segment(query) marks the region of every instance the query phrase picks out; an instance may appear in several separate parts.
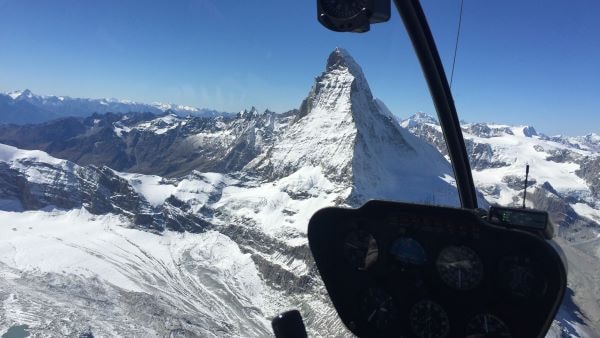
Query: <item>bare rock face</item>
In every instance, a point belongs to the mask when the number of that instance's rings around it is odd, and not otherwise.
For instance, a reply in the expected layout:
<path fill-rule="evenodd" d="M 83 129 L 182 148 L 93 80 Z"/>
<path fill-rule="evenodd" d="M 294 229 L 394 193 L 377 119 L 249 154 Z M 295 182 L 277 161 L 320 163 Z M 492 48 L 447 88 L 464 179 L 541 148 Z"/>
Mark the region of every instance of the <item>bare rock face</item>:
<path fill-rule="evenodd" d="M 130 183 L 106 166 L 100 167 L 91 166 L 83 167 L 65 160 L 53 159 L 49 162 L 39 158 L 34 153 L 1 144 L 3 153 L 12 153 L 15 158 L 9 162 L 0 162 L 0 176 L 2 199 L 0 206 L 3 210 L 23 211 L 56 208 L 66 210 L 83 208 L 95 215 L 114 214 L 121 215 L 139 229 L 159 232 L 165 230 L 200 232 L 208 228 L 209 224 L 191 213 L 185 213 L 185 207 L 174 198 L 167 201 L 160 207 L 153 207 L 132 187 Z M 184 213 L 173 211 L 183 209 Z"/>
<path fill-rule="evenodd" d="M 580 169 L 575 173 L 580 177 L 586 180 L 590 187 L 591 191 L 597 199 L 600 199 L 600 156 L 595 157 L 589 157 L 582 159 Z"/>

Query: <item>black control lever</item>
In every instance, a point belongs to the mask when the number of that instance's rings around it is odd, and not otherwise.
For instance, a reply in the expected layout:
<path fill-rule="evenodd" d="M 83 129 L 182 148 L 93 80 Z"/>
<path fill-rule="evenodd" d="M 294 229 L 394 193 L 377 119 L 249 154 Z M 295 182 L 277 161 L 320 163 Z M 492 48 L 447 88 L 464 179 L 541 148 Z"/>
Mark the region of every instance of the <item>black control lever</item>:
<path fill-rule="evenodd" d="M 272 327 L 276 338 L 306 338 L 307 336 L 306 330 L 303 321 L 301 314 L 298 310 L 292 310 L 280 314 L 272 320 Z"/>

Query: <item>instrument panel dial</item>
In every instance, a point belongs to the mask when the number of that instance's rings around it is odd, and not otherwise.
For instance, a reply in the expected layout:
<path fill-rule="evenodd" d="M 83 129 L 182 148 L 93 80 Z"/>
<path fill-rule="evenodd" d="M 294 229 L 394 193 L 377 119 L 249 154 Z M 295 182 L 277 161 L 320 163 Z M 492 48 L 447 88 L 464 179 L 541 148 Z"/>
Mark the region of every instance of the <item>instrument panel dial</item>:
<path fill-rule="evenodd" d="M 477 253 L 471 249 L 465 246 L 450 246 L 443 249 L 440 253 L 436 262 L 437 269 L 442 280 L 451 287 L 458 290 L 470 290 L 478 286 L 482 279 L 483 275 L 483 265 Z"/>
<path fill-rule="evenodd" d="M 475 315 L 467 324 L 467 337 L 483 337 L 491 335 L 491 336 L 496 337 L 510 338 L 511 336 L 510 332 L 508 328 L 504 322 L 500 318 L 488 313 L 484 313 Z"/>
<path fill-rule="evenodd" d="M 408 264 L 415 265 L 419 266 L 425 264 L 427 260 L 427 256 L 425 250 L 419 242 L 412 238 L 408 237 L 400 237 L 394 241 L 390 249 L 390 253 L 394 259 L 400 262 Z"/>
<path fill-rule="evenodd" d="M 348 1 L 328 0 L 322 0 L 321 5 L 324 11 L 329 15 L 336 18 L 343 19 L 351 18 L 355 16 L 361 12 L 363 8 L 367 7 L 367 0 L 352 0 Z"/>
<path fill-rule="evenodd" d="M 516 255 L 504 258 L 500 263 L 499 278 L 503 287 L 513 298 L 523 300 L 528 300 L 542 296 L 545 292 L 546 284 L 543 277 L 537 272 L 531 262 L 531 259 L 526 256 Z"/>
<path fill-rule="evenodd" d="M 344 255 L 347 261 L 355 268 L 359 270 L 367 270 L 377 262 L 379 252 L 377 242 L 371 233 L 361 230 L 355 230 L 348 234 L 344 243 Z"/>
<path fill-rule="evenodd" d="M 394 319 L 397 318 L 398 314 L 395 306 L 394 306 L 392 297 L 379 288 L 369 288 L 362 298 L 361 305 L 361 309 L 366 320 L 366 321 L 379 330 L 384 330 L 390 327 L 394 323 Z"/>
<path fill-rule="evenodd" d="M 450 329 L 450 324 L 448 316 L 445 310 L 436 302 L 429 300 L 422 300 L 414 305 L 411 309 L 409 315 L 410 325 L 412 330 L 418 337 L 425 338 L 443 338 L 448 336 Z"/>

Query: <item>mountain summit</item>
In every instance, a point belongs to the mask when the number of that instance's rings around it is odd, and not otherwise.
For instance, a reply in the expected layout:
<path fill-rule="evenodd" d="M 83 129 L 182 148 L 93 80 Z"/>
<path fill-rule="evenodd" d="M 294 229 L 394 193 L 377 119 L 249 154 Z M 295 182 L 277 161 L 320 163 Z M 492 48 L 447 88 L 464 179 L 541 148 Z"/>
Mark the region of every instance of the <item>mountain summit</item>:
<path fill-rule="evenodd" d="M 31 98 L 35 95 L 28 89 L 24 89 L 26 90 L 22 90 L 12 91 L 7 94 L 7 95 L 14 99 L 18 99 L 18 98 L 22 99 Z"/>
<path fill-rule="evenodd" d="M 312 104 L 312 108 L 319 106 L 322 108 L 329 108 L 338 103 L 345 104 L 342 101 L 338 102 L 337 99 L 343 100 L 348 99 L 351 92 L 354 94 L 361 94 L 365 96 L 366 101 L 372 101 L 373 97 L 367 81 L 361 68 L 346 50 L 338 47 L 329 56 L 327 60 L 325 72 L 316 78 L 316 82 L 307 98 L 300 108 L 301 112 L 306 112 L 307 104 Z"/>
<path fill-rule="evenodd" d="M 346 68 L 352 75 L 356 77 L 360 77 L 364 79 L 364 75 L 362 69 L 359 65 L 349 53 L 348 51 L 342 48 L 338 47 L 333 50 L 327 59 L 326 70 L 330 71 L 337 68 Z"/>
<path fill-rule="evenodd" d="M 337 48 L 329 55 L 324 72 L 317 77 L 293 124 L 283 132 L 278 143 L 274 144 L 269 157 L 262 161 L 261 166 L 269 168 L 274 177 L 286 176 L 306 166 L 322 168 L 324 175 L 332 180 L 348 184 L 351 190 L 348 200 L 350 204 L 360 204 L 370 198 L 432 202 L 431 191 L 437 191 L 436 203 L 458 205 L 455 188 L 448 183 L 452 171 L 447 161 L 431 146 L 419 140 L 399 126 L 398 122 L 381 101 L 374 99 L 362 69 L 345 49 Z M 432 189 L 422 189 L 425 182 Z"/>

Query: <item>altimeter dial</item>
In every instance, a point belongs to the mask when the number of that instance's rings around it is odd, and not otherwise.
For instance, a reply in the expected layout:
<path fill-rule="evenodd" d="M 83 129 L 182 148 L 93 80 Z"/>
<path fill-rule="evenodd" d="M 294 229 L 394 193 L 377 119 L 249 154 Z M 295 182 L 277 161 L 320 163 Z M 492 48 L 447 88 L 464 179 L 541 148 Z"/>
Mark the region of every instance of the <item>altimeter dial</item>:
<path fill-rule="evenodd" d="M 449 246 L 441 251 L 436 262 L 436 266 L 441 279 L 448 285 L 458 290 L 469 290 L 478 286 L 482 279 L 483 275 L 483 265 L 478 255 L 471 249 L 465 246 Z"/>

